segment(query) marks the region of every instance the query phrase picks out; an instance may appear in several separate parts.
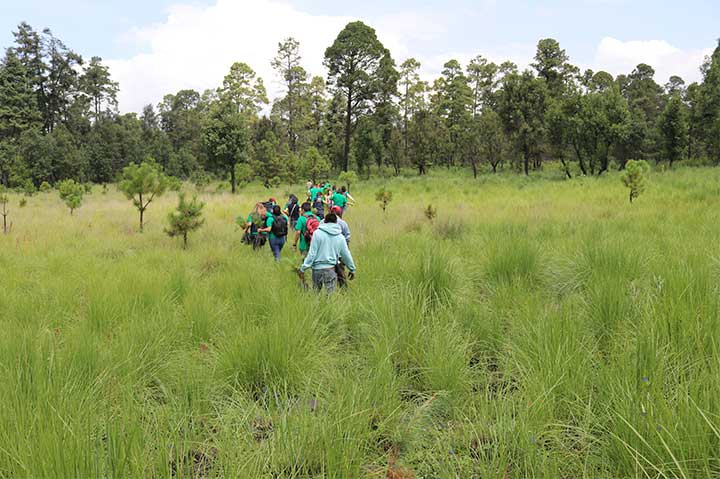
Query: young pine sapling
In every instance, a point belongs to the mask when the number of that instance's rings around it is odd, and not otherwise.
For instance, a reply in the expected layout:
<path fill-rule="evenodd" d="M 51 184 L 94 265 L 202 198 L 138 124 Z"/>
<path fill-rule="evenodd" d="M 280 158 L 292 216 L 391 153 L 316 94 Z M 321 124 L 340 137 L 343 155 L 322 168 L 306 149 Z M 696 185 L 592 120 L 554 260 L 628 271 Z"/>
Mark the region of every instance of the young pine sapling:
<path fill-rule="evenodd" d="M 629 200 L 631 204 L 646 188 L 646 176 L 650 169 L 650 168 L 647 162 L 643 160 L 629 160 L 625 166 L 625 170 L 622 176 L 622 180 L 624 185 L 629 188 Z"/>
<path fill-rule="evenodd" d="M 391 191 L 387 191 L 384 187 L 376 193 L 376 199 L 380 204 L 381 208 L 383 209 L 383 213 L 385 213 L 387 206 L 392 199 L 393 195 Z"/>
<path fill-rule="evenodd" d="M 352 183 L 358 183 L 358 177 L 355 171 L 349 170 L 350 171 L 342 172 L 339 176 L 339 180 L 343 183 L 347 183 L 347 191 L 350 192 Z"/>
<path fill-rule="evenodd" d="M 430 203 L 425 210 L 424 213 L 427 219 L 432 222 L 435 218 L 437 215 L 437 210 L 438 209 L 434 208 Z"/>
<path fill-rule="evenodd" d="M 9 199 L 4 187 L 0 184 L 0 214 L 3 218 L 3 234 L 7 234 L 8 230 L 7 217 L 9 213 L 7 206 Z"/>
<path fill-rule="evenodd" d="M 144 214 L 150 203 L 157 197 L 162 196 L 171 185 L 171 179 L 162 172 L 157 164 L 151 159 L 139 165 L 132 163 L 123 169 L 122 178 L 119 184 L 119 188 L 138 210 L 140 217 L 140 230 L 142 233 L 144 226 Z"/>
<path fill-rule="evenodd" d="M 164 230 L 171 237 L 181 236 L 183 239 L 183 248 L 186 249 L 188 244 L 188 233 L 196 230 L 204 224 L 204 220 L 202 217 L 202 211 L 205 205 L 194 196 L 191 201 L 186 201 L 185 196 L 182 192 L 179 196 L 179 203 L 175 211 L 171 212 L 168 217 L 169 227 Z"/>
<path fill-rule="evenodd" d="M 85 193 L 84 185 L 77 183 L 73 179 L 62 180 L 58 186 L 59 195 L 69 209 L 72 217 L 74 210 L 80 207 Z"/>

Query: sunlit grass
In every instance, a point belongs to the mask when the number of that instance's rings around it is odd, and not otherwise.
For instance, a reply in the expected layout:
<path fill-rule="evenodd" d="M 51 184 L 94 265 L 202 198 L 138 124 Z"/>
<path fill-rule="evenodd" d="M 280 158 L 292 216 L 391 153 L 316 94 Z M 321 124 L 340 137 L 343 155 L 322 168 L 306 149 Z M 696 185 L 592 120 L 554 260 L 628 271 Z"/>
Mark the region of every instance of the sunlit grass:
<path fill-rule="evenodd" d="M 358 206 L 347 211 L 359 275 L 349 291 L 329 301 L 304 291 L 292 270 L 300 258 L 287 246 L 282 263 L 275 265 L 268 250 L 255 252 L 241 245 L 236 219 L 260 199 L 300 190 L 289 186 L 272 192 L 253 185 L 237 195 L 202 193 L 208 224 L 192 236 L 188 251 L 162 233 L 166 215 L 175 205 L 174 193 L 159 199 L 147 210 L 145 234 L 138 233 L 136 211 L 113 189 L 105 195 L 97 188 L 72 218 L 54 193 L 36 195 L 21 209 L 18 196 L 11 197 L 12 234 L 0 237 L 0 477 L 388 477 L 389 466 L 423 477 L 595 477 L 712 478 L 720 474 L 720 191 L 720 170 L 685 169 L 653 174 L 648 190 L 631 207 L 617 175 L 561 181 L 553 171 L 531 180 L 508 174 L 473 179 L 465 172 L 432 172 L 429 178 L 406 177 L 366 181 L 352 186 Z M 383 185 L 394 195 L 385 215 L 373 197 Z M 432 222 L 423 213 L 429 203 L 438 210 Z"/>

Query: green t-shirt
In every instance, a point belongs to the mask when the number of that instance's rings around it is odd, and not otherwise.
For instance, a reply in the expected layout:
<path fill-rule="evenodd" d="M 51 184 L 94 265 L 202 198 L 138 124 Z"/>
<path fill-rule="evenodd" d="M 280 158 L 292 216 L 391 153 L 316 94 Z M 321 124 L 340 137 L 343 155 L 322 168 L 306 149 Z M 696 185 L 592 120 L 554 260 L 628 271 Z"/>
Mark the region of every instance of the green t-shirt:
<path fill-rule="evenodd" d="M 344 208 L 347 203 L 347 198 L 341 193 L 337 192 L 333 195 L 332 200 L 334 205 L 339 207 Z"/>
<path fill-rule="evenodd" d="M 314 201 L 318 194 L 322 193 L 323 189 L 321 188 L 311 188 L 310 191 L 311 200 Z"/>
<path fill-rule="evenodd" d="M 270 215 L 267 220 L 267 227 L 272 228 L 273 223 L 275 218 L 274 215 Z M 276 238 L 274 234 L 273 234 L 271 229 L 269 236 L 272 239 Z M 284 217 L 288 225 L 289 225 L 289 220 L 287 216 L 283 214 L 282 217 Z"/>
<path fill-rule="evenodd" d="M 299 250 L 302 252 L 309 250 L 309 246 L 306 242 L 304 236 L 306 230 L 307 220 L 310 217 L 316 216 L 312 212 L 308 212 L 299 217 L 297 221 L 295 228 L 300 234 L 299 246 Z"/>

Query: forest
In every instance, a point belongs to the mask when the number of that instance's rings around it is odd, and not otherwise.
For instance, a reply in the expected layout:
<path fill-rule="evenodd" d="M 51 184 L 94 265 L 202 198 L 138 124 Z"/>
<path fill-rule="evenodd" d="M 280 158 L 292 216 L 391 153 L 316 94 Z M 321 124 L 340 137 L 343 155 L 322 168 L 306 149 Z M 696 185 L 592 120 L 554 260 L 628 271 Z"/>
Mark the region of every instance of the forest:
<path fill-rule="evenodd" d="M 119 113 L 117 98 L 120 87 L 100 57 L 85 60 L 48 29 L 39 31 L 24 22 L 19 25 L 0 65 L 0 185 L 27 192 L 68 179 L 84 183 L 115 182 L 125 165 L 153 160 L 169 175 L 201 185 L 220 178 L 235 192 L 238 185 L 258 180 L 267 187 L 353 169 L 363 177 L 392 175 L 411 168 L 422 176 L 431 168 L 471 168 L 473 175 L 505 169 L 528 175 L 555 161 L 566 176 L 600 175 L 611 169 L 622 169 L 631 158 L 669 167 L 680 161 L 700 165 L 720 164 L 720 44 L 701 66 L 702 82 L 689 84 L 676 75 L 659 85 L 652 65 L 640 64 L 632 71 L 615 77 L 605 71 L 579 70 L 554 38 L 540 39 L 532 67 L 522 72 L 513 62 L 496 64 L 479 55 L 465 65 L 452 58 L 445 63 L 441 76 L 430 82 L 420 78 L 421 65 L 414 57 L 397 62 L 372 29 L 360 21 L 349 23 L 325 52 L 326 77 L 303 69 L 300 43 L 291 37 L 279 43 L 276 57 L 269 60 L 283 85 L 283 93 L 270 104 L 264 82 L 247 63 L 235 62 L 216 88 L 203 91 L 183 90 L 165 95 L 157 105 L 147 104 L 140 113 Z"/>

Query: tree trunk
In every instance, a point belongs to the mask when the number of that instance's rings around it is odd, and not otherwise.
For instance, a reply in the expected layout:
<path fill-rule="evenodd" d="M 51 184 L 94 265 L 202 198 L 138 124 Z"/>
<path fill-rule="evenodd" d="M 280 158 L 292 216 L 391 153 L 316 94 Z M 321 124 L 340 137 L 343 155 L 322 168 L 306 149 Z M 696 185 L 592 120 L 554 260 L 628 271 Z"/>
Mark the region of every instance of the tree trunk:
<path fill-rule="evenodd" d="M 183 249 L 187 249 L 188 243 L 188 234 L 189 233 L 185 232 L 183 234 Z"/>
<path fill-rule="evenodd" d="M 524 171 L 526 176 L 529 176 L 529 157 L 530 155 L 528 146 L 525 144 L 523 149 L 524 151 Z"/>
<path fill-rule="evenodd" d="M 6 219 L 7 213 L 3 213 L 3 234 L 7 234 L 7 221 Z"/>
<path fill-rule="evenodd" d="M 345 141 L 343 155 L 343 168 L 346 173 L 349 169 L 349 154 L 350 150 L 351 130 L 352 99 L 352 91 L 351 89 L 348 90 L 347 105 L 346 118 L 345 125 Z"/>
<path fill-rule="evenodd" d="M 231 193 L 234 194 L 236 193 L 236 181 L 235 166 L 234 163 L 230 172 L 231 184 Z"/>
<path fill-rule="evenodd" d="M 471 160 L 471 164 L 473 172 L 474 179 L 477 179 L 477 173 L 478 175 L 477 168 L 477 163 L 475 160 Z"/>

